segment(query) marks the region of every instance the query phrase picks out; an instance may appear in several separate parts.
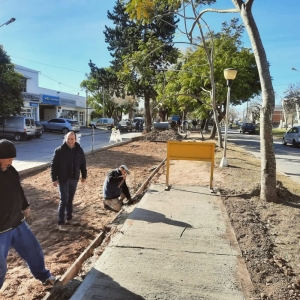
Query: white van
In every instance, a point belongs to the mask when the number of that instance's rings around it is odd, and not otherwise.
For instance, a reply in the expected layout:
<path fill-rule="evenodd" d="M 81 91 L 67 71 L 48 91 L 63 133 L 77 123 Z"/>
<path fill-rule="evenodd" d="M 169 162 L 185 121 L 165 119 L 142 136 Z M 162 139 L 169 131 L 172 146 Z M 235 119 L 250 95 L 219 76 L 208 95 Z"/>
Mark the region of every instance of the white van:
<path fill-rule="evenodd" d="M 12 138 L 16 140 L 17 141 L 21 140 L 22 138 L 25 139 L 29 140 L 33 138 L 35 136 L 36 132 L 36 125 L 34 120 L 30 118 L 23 116 L 10 116 L 6 117 L 0 117 L 0 137 L 3 138 Z"/>
<path fill-rule="evenodd" d="M 106 129 L 110 130 L 115 126 L 115 122 L 113 118 L 101 118 L 95 121 L 92 121 L 89 125 L 90 127 L 95 129 L 98 128 L 108 128 Z"/>

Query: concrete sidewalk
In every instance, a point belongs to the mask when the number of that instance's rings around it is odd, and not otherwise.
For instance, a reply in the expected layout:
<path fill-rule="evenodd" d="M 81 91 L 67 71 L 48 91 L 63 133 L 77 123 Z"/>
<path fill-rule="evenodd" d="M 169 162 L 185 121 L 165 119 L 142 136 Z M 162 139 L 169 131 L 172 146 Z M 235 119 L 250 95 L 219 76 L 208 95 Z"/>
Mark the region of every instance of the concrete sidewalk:
<path fill-rule="evenodd" d="M 148 191 L 129 216 L 70 300 L 89 299 L 126 299 L 130 300 L 141 299 L 182 299 L 186 300 L 197 299 L 220 299 L 224 300 L 249 299 L 248 295 L 242 291 L 251 289 L 251 281 L 242 257 L 232 228 L 220 196 L 210 193 L 209 187 L 187 186 L 173 186 L 169 191 L 165 191 L 163 185 L 151 185 Z"/>

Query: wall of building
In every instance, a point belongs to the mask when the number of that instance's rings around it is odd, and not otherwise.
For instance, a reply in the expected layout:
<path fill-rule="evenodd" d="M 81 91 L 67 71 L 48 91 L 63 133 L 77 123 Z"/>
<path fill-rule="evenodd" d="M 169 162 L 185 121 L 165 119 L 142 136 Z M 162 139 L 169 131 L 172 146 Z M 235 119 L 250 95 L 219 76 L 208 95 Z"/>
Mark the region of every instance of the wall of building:
<path fill-rule="evenodd" d="M 29 116 L 37 120 L 47 120 L 52 118 L 65 117 L 75 119 L 79 122 L 81 126 L 86 126 L 88 122 L 86 101 L 85 97 L 80 96 L 46 88 L 39 87 L 39 71 L 27 68 L 19 65 L 15 65 L 15 70 L 23 75 L 26 80 L 26 88 L 24 87 L 23 97 L 24 101 L 24 107 L 21 114 Z"/>

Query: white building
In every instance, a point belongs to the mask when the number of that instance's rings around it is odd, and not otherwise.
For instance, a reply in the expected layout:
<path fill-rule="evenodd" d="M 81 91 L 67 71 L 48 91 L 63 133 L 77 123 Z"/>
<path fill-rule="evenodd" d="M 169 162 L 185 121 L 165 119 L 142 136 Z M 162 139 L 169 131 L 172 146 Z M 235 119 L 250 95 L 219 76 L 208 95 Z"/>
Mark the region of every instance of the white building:
<path fill-rule="evenodd" d="M 24 106 L 21 114 L 31 117 L 35 120 L 48 120 L 52 118 L 57 118 L 61 117 L 75 119 L 79 122 L 81 126 L 86 126 L 88 121 L 86 101 L 85 97 L 80 96 L 39 87 L 39 71 L 27 68 L 19 65 L 15 65 L 15 70 L 24 76 L 23 81 L 24 84 L 23 91 Z"/>

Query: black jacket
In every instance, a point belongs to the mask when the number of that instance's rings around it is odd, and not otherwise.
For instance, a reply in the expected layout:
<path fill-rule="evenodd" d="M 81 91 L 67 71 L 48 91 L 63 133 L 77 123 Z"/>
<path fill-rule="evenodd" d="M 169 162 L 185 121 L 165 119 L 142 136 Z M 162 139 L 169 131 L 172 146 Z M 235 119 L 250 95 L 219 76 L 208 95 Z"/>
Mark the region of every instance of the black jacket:
<path fill-rule="evenodd" d="M 73 178 L 79 181 L 81 171 L 82 178 L 85 179 L 87 178 L 87 173 L 85 155 L 82 149 L 78 143 L 75 143 L 75 147 L 71 148 L 65 143 L 63 145 L 55 149 L 53 157 L 51 164 L 51 178 L 53 182 L 58 180 L 60 182 L 67 182 L 69 178 Z"/>
<path fill-rule="evenodd" d="M 103 186 L 103 197 L 106 199 L 111 199 L 119 197 L 122 192 L 122 189 L 118 187 L 119 185 L 123 180 L 123 176 L 119 168 L 117 168 L 109 171 L 105 179 Z"/>
<path fill-rule="evenodd" d="M 24 218 L 22 211 L 29 207 L 29 204 L 24 194 L 24 192 L 20 182 L 19 174 L 13 166 L 9 166 L 5 171 L 0 171 L 0 233 L 15 228 L 21 224 Z"/>

